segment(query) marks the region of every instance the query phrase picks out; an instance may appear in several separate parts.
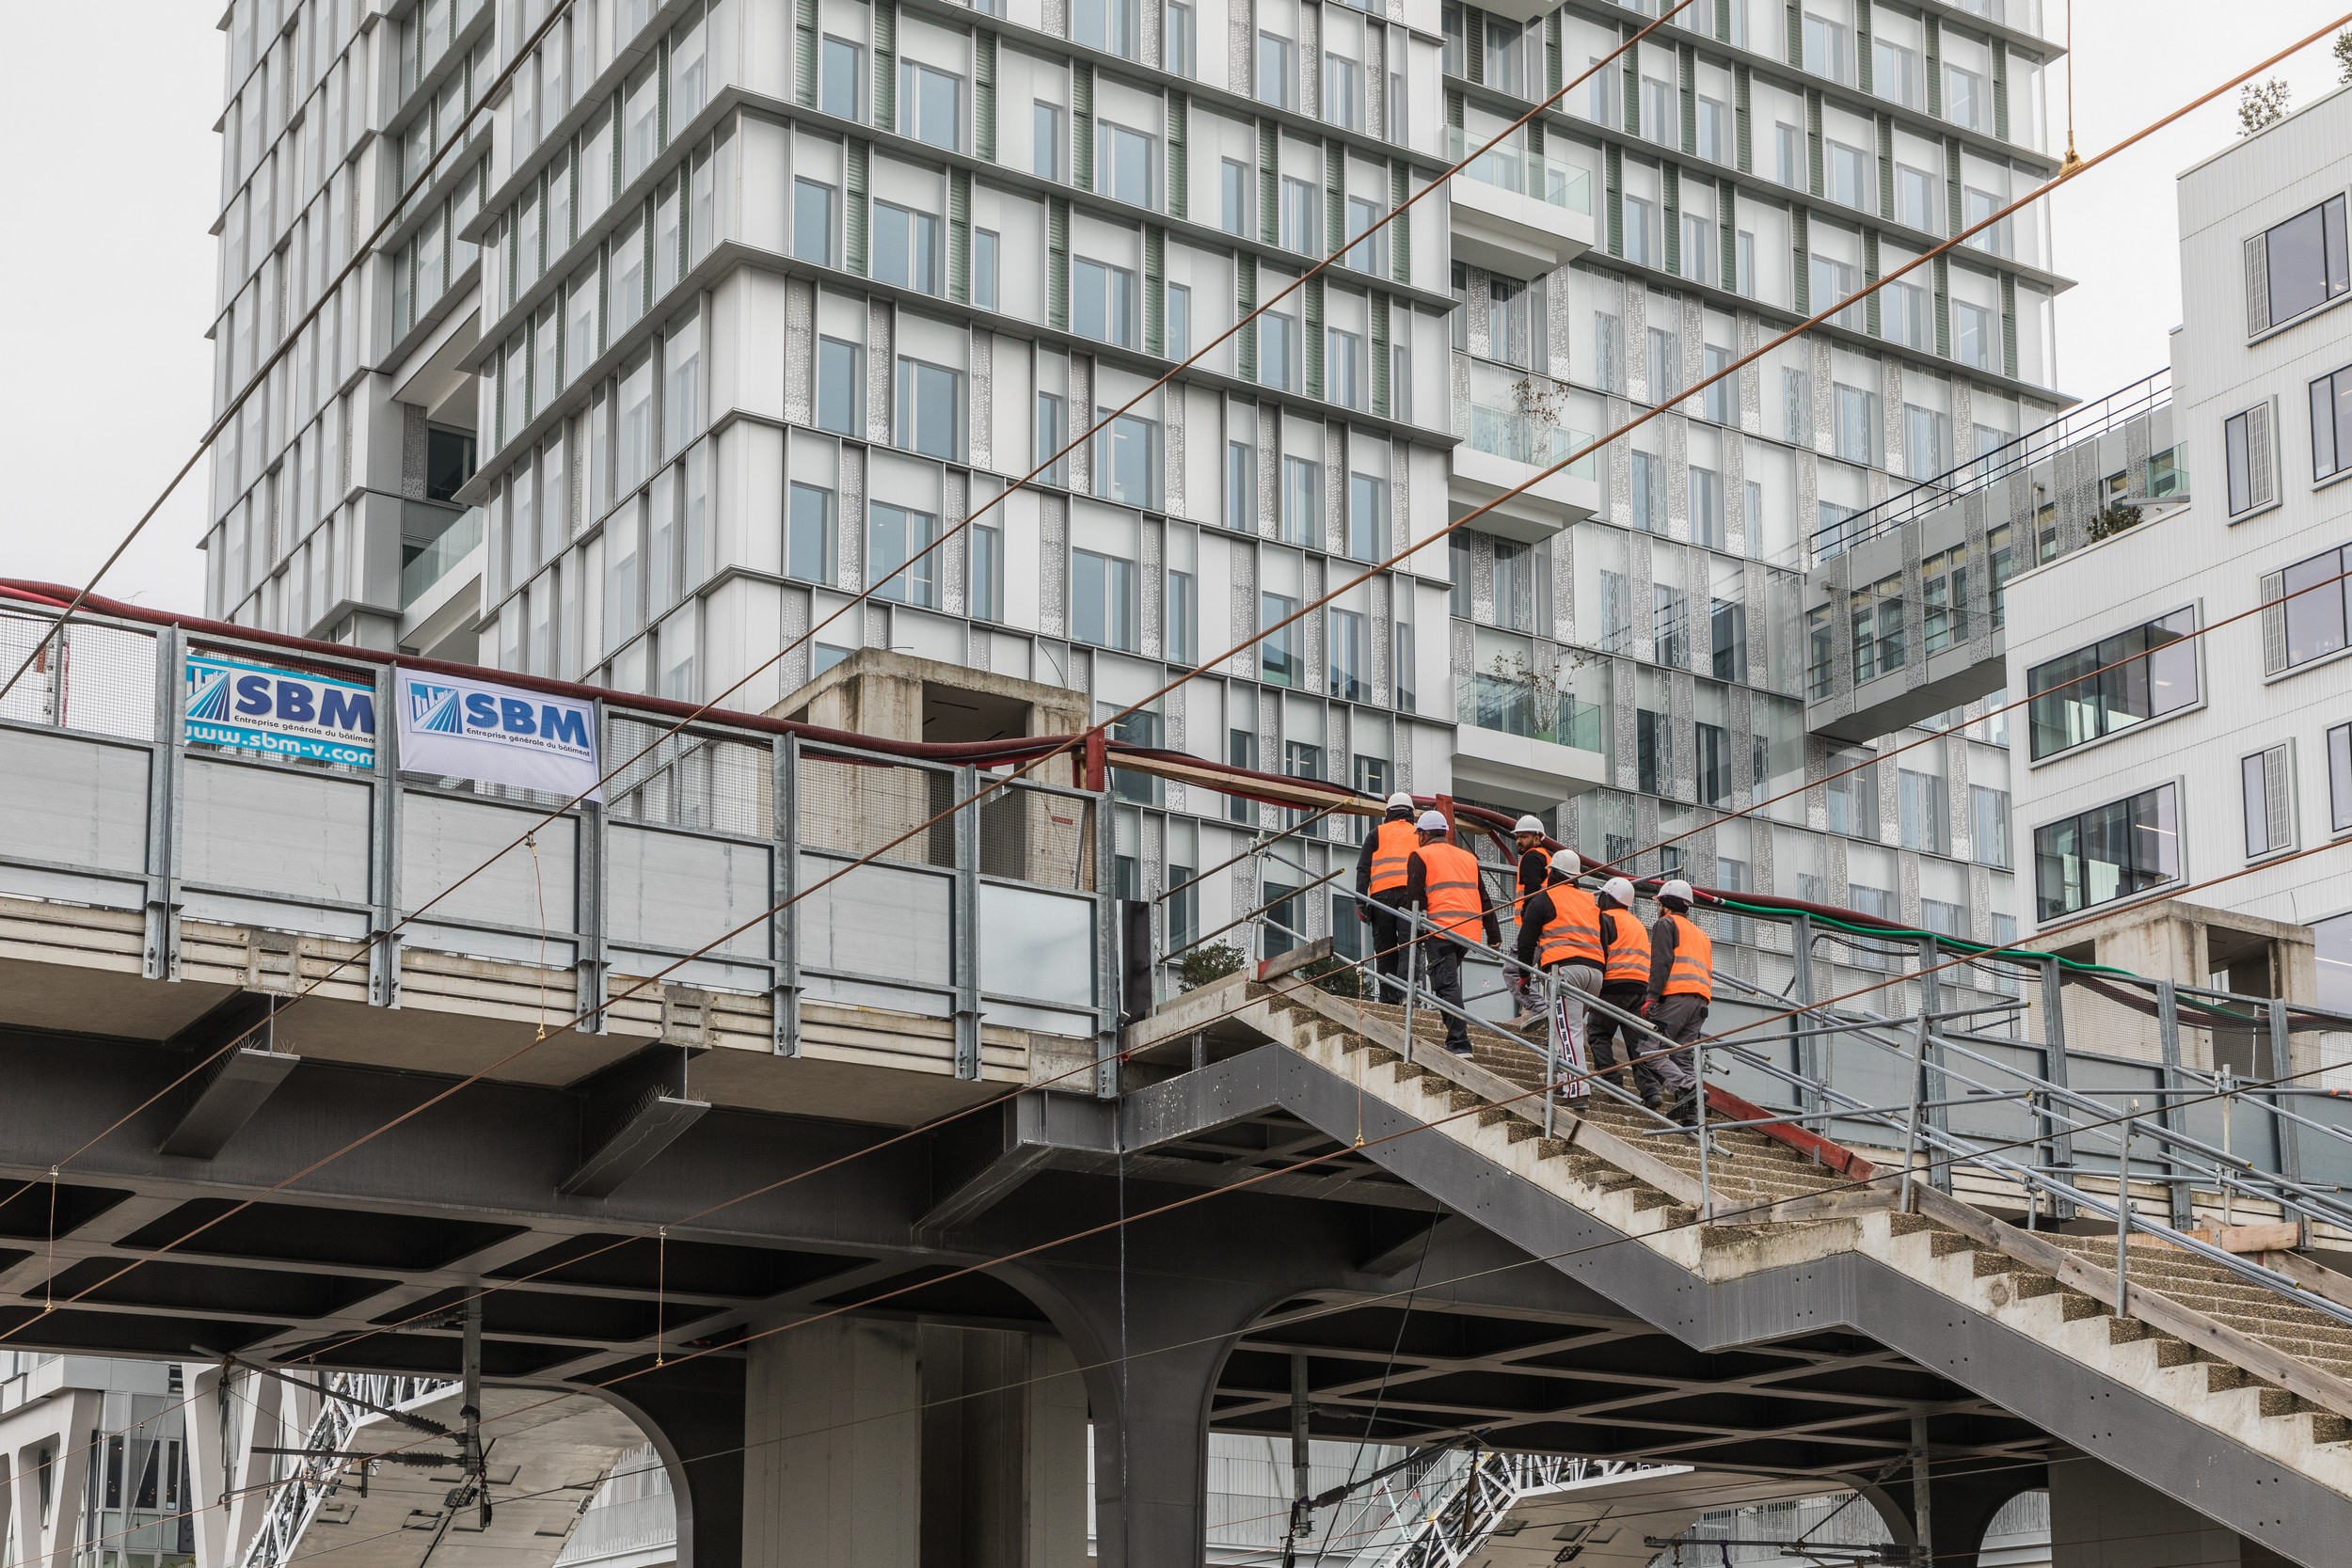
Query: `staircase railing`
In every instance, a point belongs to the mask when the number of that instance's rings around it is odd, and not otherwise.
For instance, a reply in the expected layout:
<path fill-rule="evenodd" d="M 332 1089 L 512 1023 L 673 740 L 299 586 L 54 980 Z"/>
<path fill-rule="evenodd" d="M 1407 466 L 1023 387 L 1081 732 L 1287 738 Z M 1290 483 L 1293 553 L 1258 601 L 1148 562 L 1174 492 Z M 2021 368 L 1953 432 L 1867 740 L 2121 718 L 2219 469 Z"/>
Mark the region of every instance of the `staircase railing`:
<path fill-rule="evenodd" d="M 302 1453 L 289 1457 L 290 1470 L 271 1487 L 252 1540 L 240 1561 L 240 1568 L 288 1568 L 303 1533 L 346 1470 L 352 1434 L 373 1413 L 367 1406 L 398 1410 L 431 1401 L 457 1386 L 454 1383 L 428 1378 L 352 1372 L 329 1372 L 325 1379 L 322 1405 L 307 1434 Z"/>

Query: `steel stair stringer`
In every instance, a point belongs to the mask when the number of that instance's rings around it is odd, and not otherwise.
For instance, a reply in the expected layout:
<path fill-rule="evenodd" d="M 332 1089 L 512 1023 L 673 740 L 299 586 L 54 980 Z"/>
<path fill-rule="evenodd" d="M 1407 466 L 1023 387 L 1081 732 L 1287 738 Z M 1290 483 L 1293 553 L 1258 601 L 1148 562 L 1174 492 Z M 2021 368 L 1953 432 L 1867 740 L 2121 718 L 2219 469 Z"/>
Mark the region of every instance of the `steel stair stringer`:
<path fill-rule="evenodd" d="M 1345 1025 L 1345 1002 L 1256 999 L 1238 1019 L 1274 1042 L 1152 1086 L 1159 1118 L 1180 1120 L 1186 1101 L 1211 1125 L 1252 1102 L 1278 1107 L 1343 1144 L 1363 1137 L 1360 1154 L 1519 1249 L 1699 1351 L 1718 1351 L 1842 1326 L 1898 1351 L 2070 1444 L 2300 1564 L 2336 1563 L 2352 1530 L 2352 1456 L 2334 1396 L 2344 1386 L 2319 1367 L 2301 1367 L 2319 1401 L 2280 1386 L 2281 1365 L 2249 1366 L 2203 1345 L 2184 1357 L 2173 1327 L 2193 1328 L 2199 1315 L 2176 1307 L 2154 1333 L 2121 1334 L 2094 1296 L 2102 1271 L 2038 1255 L 2034 1238 L 1976 1212 L 1930 1193 L 1920 1215 L 1858 1203 L 1853 1212 L 1766 1224 L 1694 1225 L 1688 1192 L 1663 1189 L 1619 1164 L 1612 1180 L 1579 1176 L 1628 1141 L 1593 1137 L 1564 1115 L 1556 1139 L 1539 1136 L 1535 1100 L 1495 1105 L 1518 1092 L 1472 1065 L 1421 1047 L 1408 1061 Z M 2073 1271 L 2052 1290 L 2019 1289 L 2038 1261 L 2061 1261 Z M 2217 1367 L 2242 1374 L 2235 1387 L 2212 1375 Z M 2021 1243 L 2022 1260 L 1993 1243 Z"/>

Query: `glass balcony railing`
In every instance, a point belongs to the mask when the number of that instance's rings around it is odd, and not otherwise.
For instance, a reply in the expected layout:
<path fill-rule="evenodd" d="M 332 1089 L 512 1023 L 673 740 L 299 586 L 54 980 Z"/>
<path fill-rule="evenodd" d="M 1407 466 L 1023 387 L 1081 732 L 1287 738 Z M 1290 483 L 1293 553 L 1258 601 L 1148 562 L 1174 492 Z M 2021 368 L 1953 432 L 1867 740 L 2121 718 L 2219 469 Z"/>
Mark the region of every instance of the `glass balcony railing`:
<path fill-rule="evenodd" d="M 1470 179 L 1589 216 L 1592 209 L 1589 173 L 1575 165 L 1500 145 L 1478 155 L 1463 171 Z M 1449 130 L 1449 158 L 1458 163 L 1477 145 L 1464 129 L 1457 127 Z"/>
<path fill-rule="evenodd" d="M 1459 723 L 1597 752 L 1602 752 L 1602 708 L 1527 676 L 1473 672 L 1456 677 L 1456 717 Z"/>
<path fill-rule="evenodd" d="M 1509 406 L 1497 406 L 1462 399 L 1455 404 L 1454 429 L 1471 450 L 1539 467 L 1548 467 L 1559 463 L 1592 440 L 1589 434 L 1569 429 L 1546 417 Z M 1596 472 L 1594 458 L 1589 453 L 1564 470 L 1578 477 L 1592 478 Z"/>
<path fill-rule="evenodd" d="M 480 508 L 461 509 L 428 501 L 405 500 L 403 504 L 403 559 L 400 603 L 405 611 L 482 544 L 485 515 Z"/>

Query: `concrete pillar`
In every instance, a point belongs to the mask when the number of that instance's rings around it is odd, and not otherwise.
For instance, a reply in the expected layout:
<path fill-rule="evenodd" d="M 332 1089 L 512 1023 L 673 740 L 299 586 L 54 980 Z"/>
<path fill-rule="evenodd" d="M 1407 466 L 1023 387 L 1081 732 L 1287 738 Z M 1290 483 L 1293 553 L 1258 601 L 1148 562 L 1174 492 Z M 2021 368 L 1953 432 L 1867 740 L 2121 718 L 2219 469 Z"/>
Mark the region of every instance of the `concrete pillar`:
<path fill-rule="evenodd" d="M 2291 1560 L 2218 1525 L 2177 1498 L 2089 1458 L 2074 1458 L 2051 1464 L 2051 1568 L 2291 1568 Z"/>
<path fill-rule="evenodd" d="M 2020 1494 L 2042 1488 L 2048 1483 L 2044 1466 L 2021 1462 L 1940 1459 L 1928 1464 L 1927 1508 L 1924 1521 L 1913 1499 L 1916 1486 L 1909 1474 L 1878 1486 L 1862 1488 L 1863 1496 L 1886 1522 L 1890 1539 L 1902 1547 L 1919 1548 L 1924 1533 L 1934 1568 L 1977 1568 L 1988 1526 L 2005 1505 Z"/>
<path fill-rule="evenodd" d="M 752 1344 L 745 1390 L 742 1562 L 749 1568 L 1085 1568 L 1086 1393 L 1072 1354 L 1057 1339 L 1027 1333 L 842 1318 L 812 1323 Z"/>
<path fill-rule="evenodd" d="M 754 1560 L 746 1556 L 745 1540 L 753 1511 L 745 1481 L 754 1458 L 768 1450 L 747 1448 L 747 1438 L 756 1439 L 746 1418 L 746 1364 L 726 1357 L 707 1356 L 632 1375 L 607 1393 L 635 1420 L 669 1470 L 676 1506 L 676 1568 L 736 1568 Z"/>

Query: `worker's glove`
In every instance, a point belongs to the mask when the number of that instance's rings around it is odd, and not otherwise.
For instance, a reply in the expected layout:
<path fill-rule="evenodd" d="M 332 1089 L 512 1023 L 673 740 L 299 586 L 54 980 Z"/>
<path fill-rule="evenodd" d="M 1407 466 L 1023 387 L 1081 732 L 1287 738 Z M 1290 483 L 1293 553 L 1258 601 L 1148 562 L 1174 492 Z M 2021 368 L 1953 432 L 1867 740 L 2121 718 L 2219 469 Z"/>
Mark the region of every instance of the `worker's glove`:
<path fill-rule="evenodd" d="M 1369 909 L 1359 906 L 1357 911 L 1357 917 L 1360 923 L 1371 924 L 1372 916 Z"/>

